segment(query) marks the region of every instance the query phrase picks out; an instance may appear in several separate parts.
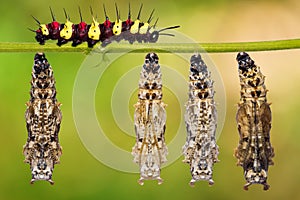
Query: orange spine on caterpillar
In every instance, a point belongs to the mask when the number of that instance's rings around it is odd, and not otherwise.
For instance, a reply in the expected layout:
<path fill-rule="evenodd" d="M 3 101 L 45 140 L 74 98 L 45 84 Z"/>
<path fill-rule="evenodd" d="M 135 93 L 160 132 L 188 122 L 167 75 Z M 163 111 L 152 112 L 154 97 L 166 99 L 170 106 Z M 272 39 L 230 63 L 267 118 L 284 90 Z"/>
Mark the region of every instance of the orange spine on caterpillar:
<path fill-rule="evenodd" d="M 143 4 L 141 4 L 136 20 L 132 22 L 130 4 L 129 5 L 128 18 L 124 22 L 120 18 L 120 11 L 115 3 L 116 11 L 116 21 L 110 21 L 104 5 L 103 6 L 105 16 L 105 20 L 101 25 L 93 15 L 92 7 L 90 10 L 93 18 L 92 24 L 88 24 L 83 21 L 80 8 L 79 7 L 80 23 L 78 24 L 72 23 L 64 8 L 64 13 L 66 18 L 66 22 L 63 25 L 56 21 L 53 11 L 50 6 L 50 10 L 52 18 L 52 22 L 47 24 L 41 24 L 38 19 L 32 16 L 39 27 L 37 30 L 28 29 L 31 31 L 36 33 L 35 39 L 39 44 L 44 45 L 47 40 L 57 40 L 57 45 L 60 46 L 72 41 L 72 46 L 76 47 L 78 45 L 84 42 L 88 42 L 88 47 L 92 48 L 96 43 L 100 42 L 103 47 L 114 41 L 118 42 L 122 40 L 128 41 L 131 44 L 136 41 L 139 43 L 156 43 L 160 35 L 173 36 L 173 34 L 161 33 L 166 30 L 179 28 L 181 26 L 173 26 L 157 30 L 155 29 L 158 21 L 158 17 L 153 26 L 150 25 L 153 18 L 154 9 L 150 15 L 150 16 L 146 22 L 141 22 L 140 18 Z"/>

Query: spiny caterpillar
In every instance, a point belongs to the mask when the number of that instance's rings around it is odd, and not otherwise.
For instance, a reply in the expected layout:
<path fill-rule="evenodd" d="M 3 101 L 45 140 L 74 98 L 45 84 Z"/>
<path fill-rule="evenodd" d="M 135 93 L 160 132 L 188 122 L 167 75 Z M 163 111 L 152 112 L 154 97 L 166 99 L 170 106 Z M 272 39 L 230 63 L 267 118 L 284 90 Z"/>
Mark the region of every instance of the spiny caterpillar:
<path fill-rule="evenodd" d="M 190 62 L 191 65 L 189 79 L 189 99 L 186 104 L 185 121 L 187 132 L 187 137 L 185 145 L 183 146 L 184 162 L 189 164 L 192 177 L 190 184 L 192 186 L 198 181 L 203 180 L 208 181 L 210 185 L 215 184 L 212 178 L 213 172 L 213 166 L 218 160 L 218 146 L 216 142 L 217 114 L 216 103 L 215 105 L 214 96 L 213 81 L 208 70 L 206 65 L 199 54 L 196 54 L 191 57 Z"/>
<path fill-rule="evenodd" d="M 158 21 L 158 17 L 153 26 L 149 25 L 153 18 L 154 9 L 151 13 L 146 23 L 141 22 L 140 17 L 143 4 L 141 6 L 138 13 L 136 21 L 131 21 L 131 16 L 130 3 L 129 6 L 128 19 L 123 22 L 120 18 L 120 13 L 116 3 L 116 22 L 111 22 L 107 16 L 105 6 L 103 6 L 105 17 L 105 21 L 101 24 L 94 18 L 92 8 L 90 9 L 93 17 L 93 20 L 91 24 L 86 24 L 82 19 L 80 8 L 79 9 L 80 18 L 81 20 L 79 24 L 75 24 L 70 21 L 70 17 L 66 13 L 65 8 L 64 10 L 66 21 L 63 25 L 57 22 L 51 8 L 50 9 L 53 22 L 46 24 L 41 24 L 36 18 L 32 16 L 40 28 L 36 30 L 28 29 L 31 31 L 36 33 L 35 39 L 39 44 L 44 45 L 46 40 L 57 40 L 57 45 L 60 46 L 69 42 L 72 41 L 72 46 L 75 47 L 84 42 L 88 42 L 88 47 L 92 48 L 96 43 L 100 41 L 102 46 L 104 47 L 114 41 L 118 42 L 122 40 L 128 41 L 131 44 L 136 41 L 139 43 L 156 43 L 160 35 L 174 36 L 173 34 L 161 33 L 166 30 L 178 28 L 180 26 L 175 26 L 164 28 L 160 30 L 155 30 Z"/>
<path fill-rule="evenodd" d="M 247 183 L 243 186 L 246 191 L 251 184 L 262 184 L 264 190 L 268 190 L 270 186 L 267 183 L 269 165 L 273 165 L 274 150 L 270 142 L 271 116 L 270 104 L 268 103 L 266 98 L 267 90 L 265 84 L 265 77 L 261 72 L 259 66 L 256 66 L 254 62 L 246 52 L 239 52 L 236 59 L 239 66 L 239 74 L 241 89 L 241 97 L 237 114 L 236 119 L 238 126 L 239 135 L 240 137 L 238 146 L 235 151 L 235 155 L 238 160 L 237 165 L 243 166 L 244 172 L 244 176 Z"/>
<path fill-rule="evenodd" d="M 30 97 L 31 95 L 30 101 L 26 103 L 27 109 L 25 115 L 27 131 L 28 131 L 28 138 L 23 150 L 25 157 L 24 162 L 29 163 L 30 165 L 32 175 L 31 184 L 38 180 L 45 180 L 53 184 L 52 176 L 54 165 L 60 163 L 59 159 L 62 153 L 61 147 L 59 143 L 58 135 L 62 118 L 62 114 L 60 110 L 60 103 L 57 102 L 56 97 L 55 81 L 52 68 L 45 57 L 44 53 L 37 53 L 34 58 L 34 64 L 32 70 L 32 75 Z"/>
<path fill-rule="evenodd" d="M 158 62 L 158 56 L 154 53 L 150 53 L 146 55 L 144 64 L 140 75 L 139 86 L 138 101 L 135 105 L 134 121 L 136 136 L 136 143 L 132 150 L 132 154 L 134 157 L 134 162 L 138 163 L 140 168 L 140 175 L 139 184 L 144 185 L 144 180 L 151 179 L 157 179 L 160 185 L 163 181 L 160 176 L 160 169 L 162 163 L 166 162 L 167 148 L 165 141 L 164 135 L 166 127 L 166 109 L 165 111 L 166 104 L 163 103 L 162 98 L 162 76 Z"/>

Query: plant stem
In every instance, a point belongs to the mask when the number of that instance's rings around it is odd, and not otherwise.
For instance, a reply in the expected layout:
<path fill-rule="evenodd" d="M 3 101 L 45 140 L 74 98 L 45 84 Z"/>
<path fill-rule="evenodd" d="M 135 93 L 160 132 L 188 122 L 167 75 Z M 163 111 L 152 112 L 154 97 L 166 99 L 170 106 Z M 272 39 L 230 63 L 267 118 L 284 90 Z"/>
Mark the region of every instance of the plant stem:
<path fill-rule="evenodd" d="M 268 51 L 277 50 L 296 49 L 300 49 L 300 39 L 291 39 L 289 40 L 260 41 L 258 42 L 244 42 L 222 43 L 200 43 L 196 44 L 190 43 L 178 43 L 166 44 L 162 43 L 140 44 L 136 43 L 132 44 L 124 43 L 114 43 L 110 44 L 106 47 L 100 51 L 112 53 L 128 52 L 143 53 L 151 51 L 154 51 L 158 53 L 170 52 L 179 53 L 193 53 L 198 50 L 203 49 L 199 51 L 205 51 L 209 53 L 224 53 L 228 52 L 251 51 Z M 87 44 L 83 44 L 77 47 L 73 47 L 69 45 L 67 45 L 60 47 L 53 43 L 49 43 L 45 45 L 40 45 L 36 43 L 12 43 L 0 42 L 0 52 L 35 52 L 39 51 L 48 52 L 82 52 L 87 53 L 93 50 L 85 46 Z"/>

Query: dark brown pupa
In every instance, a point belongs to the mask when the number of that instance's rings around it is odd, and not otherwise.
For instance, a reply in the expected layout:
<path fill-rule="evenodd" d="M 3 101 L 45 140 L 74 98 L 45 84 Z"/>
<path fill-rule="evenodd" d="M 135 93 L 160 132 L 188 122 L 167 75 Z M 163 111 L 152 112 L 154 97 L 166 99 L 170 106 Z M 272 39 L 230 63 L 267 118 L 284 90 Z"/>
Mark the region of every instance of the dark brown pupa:
<path fill-rule="evenodd" d="M 267 183 L 269 165 L 273 165 L 274 150 L 270 142 L 271 116 L 270 104 L 267 101 L 266 94 L 267 96 L 267 90 L 265 84 L 265 76 L 261 73 L 260 69 L 246 52 L 240 52 L 237 56 L 238 67 L 241 89 L 241 96 L 236 117 L 240 139 L 234 155 L 238 160 L 237 164 L 243 167 L 244 171 L 244 176 L 247 183 L 243 186 L 246 191 L 251 184 L 262 184 L 264 190 L 268 190 L 270 186 Z"/>

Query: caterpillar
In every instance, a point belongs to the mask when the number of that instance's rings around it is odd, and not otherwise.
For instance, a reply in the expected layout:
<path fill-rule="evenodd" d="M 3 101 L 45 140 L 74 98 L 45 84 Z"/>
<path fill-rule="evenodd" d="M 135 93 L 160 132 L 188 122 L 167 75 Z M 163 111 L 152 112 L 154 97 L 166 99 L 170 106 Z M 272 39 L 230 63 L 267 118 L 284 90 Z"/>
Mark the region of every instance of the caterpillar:
<path fill-rule="evenodd" d="M 110 21 L 108 15 L 107 17 L 105 6 L 103 6 L 105 17 L 105 21 L 101 24 L 94 18 L 92 8 L 90 8 L 93 19 L 92 23 L 88 24 L 83 21 L 80 8 L 79 7 L 80 23 L 76 24 L 72 23 L 64 8 L 66 22 L 63 24 L 58 23 L 50 6 L 50 10 L 52 18 L 52 22 L 47 24 L 41 24 L 37 18 L 33 17 L 39 27 L 37 30 L 29 29 L 31 31 L 36 33 L 35 39 L 40 45 L 44 45 L 46 40 L 57 40 L 57 45 L 60 46 L 72 41 L 72 46 L 75 47 L 83 42 L 87 42 L 88 47 L 92 48 L 100 40 L 102 48 L 114 41 L 118 42 L 122 40 L 128 41 L 131 44 L 136 41 L 139 43 L 156 43 L 160 35 L 174 36 L 173 34 L 163 33 L 163 31 L 178 28 L 181 26 L 173 26 L 164 28 L 159 30 L 155 30 L 158 21 L 158 17 L 153 26 L 150 25 L 153 18 L 154 9 L 150 15 L 150 16 L 146 22 L 141 22 L 140 18 L 143 5 L 143 3 L 140 8 L 136 20 L 132 22 L 130 4 L 129 5 L 128 18 L 124 22 L 120 18 L 120 12 L 118 9 L 117 4 L 115 4 L 116 10 L 116 20 L 113 22 Z"/>
<path fill-rule="evenodd" d="M 236 117 L 237 125 L 238 123 L 238 130 L 240 139 L 234 155 L 238 160 L 237 164 L 243 167 L 245 179 L 247 183 L 243 186 L 246 191 L 251 184 L 262 184 L 264 190 L 268 190 L 270 186 L 267 183 L 269 165 L 273 165 L 274 150 L 270 142 L 271 116 L 271 112 L 270 105 L 267 101 L 266 95 L 268 90 L 266 89 L 265 82 L 265 76 L 261 73 L 260 69 L 246 52 L 240 52 L 237 56 L 238 68 L 241 90 L 240 94 L 241 96 Z"/>
<path fill-rule="evenodd" d="M 186 104 L 185 121 L 187 133 L 186 143 L 183 147 L 184 158 L 183 162 L 190 164 L 190 170 L 192 177 L 189 185 L 194 186 L 195 182 L 202 180 L 208 181 L 209 185 L 215 184 L 212 178 L 213 172 L 213 164 L 219 161 L 217 157 L 219 153 L 216 142 L 217 112 L 214 96 L 213 81 L 206 65 L 199 54 L 196 54 L 191 56 L 190 63 L 189 88 L 189 98 Z"/>
<path fill-rule="evenodd" d="M 136 163 L 139 164 L 140 170 L 140 178 L 138 182 L 140 185 L 144 185 L 144 180 L 151 179 L 157 180 L 160 185 L 163 181 L 160 176 L 160 168 L 162 163 L 166 162 L 167 148 L 165 141 L 164 135 L 166 128 L 166 111 L 165 109 L 166 105 L 162 101 L 162 75 L 160 70 L 160 66 L 158 62 L 158 56 L 154 53 L 150 53 L 146 55 L 145 60 L 140 76 L 139 84 L 138 101 L 135 105 L 134 121 L 136 136 L 136 142 L 132 150 L 132 154 Z"/>
<path fill-rule="evenodd" d="M 23 153 L 25 157 L 24 163 L 30 163 L 32 178 L 30 182 L 33 183 L 38 180 L 45 180 L 53 184 L 52 176 L 54 165 L 60 163 L 60 157 L 62 153 L 62 149 L 59 143 L 58 135 L 62 118 L 62 114 L 60 110 L 60 104 L 56 99 L 56 95 L 55 80 L 53 76 L 53 71 L 51 66 L 47 60 L 44 53 L 37 53 L 34 58 L 34 64 L 32 70 L 32 75 L 30 95 L 31 97 L 27 104 L 27 108 L 25 114 L 26 124 L 28 135 L 27 141 L 23 149 Z"/>

